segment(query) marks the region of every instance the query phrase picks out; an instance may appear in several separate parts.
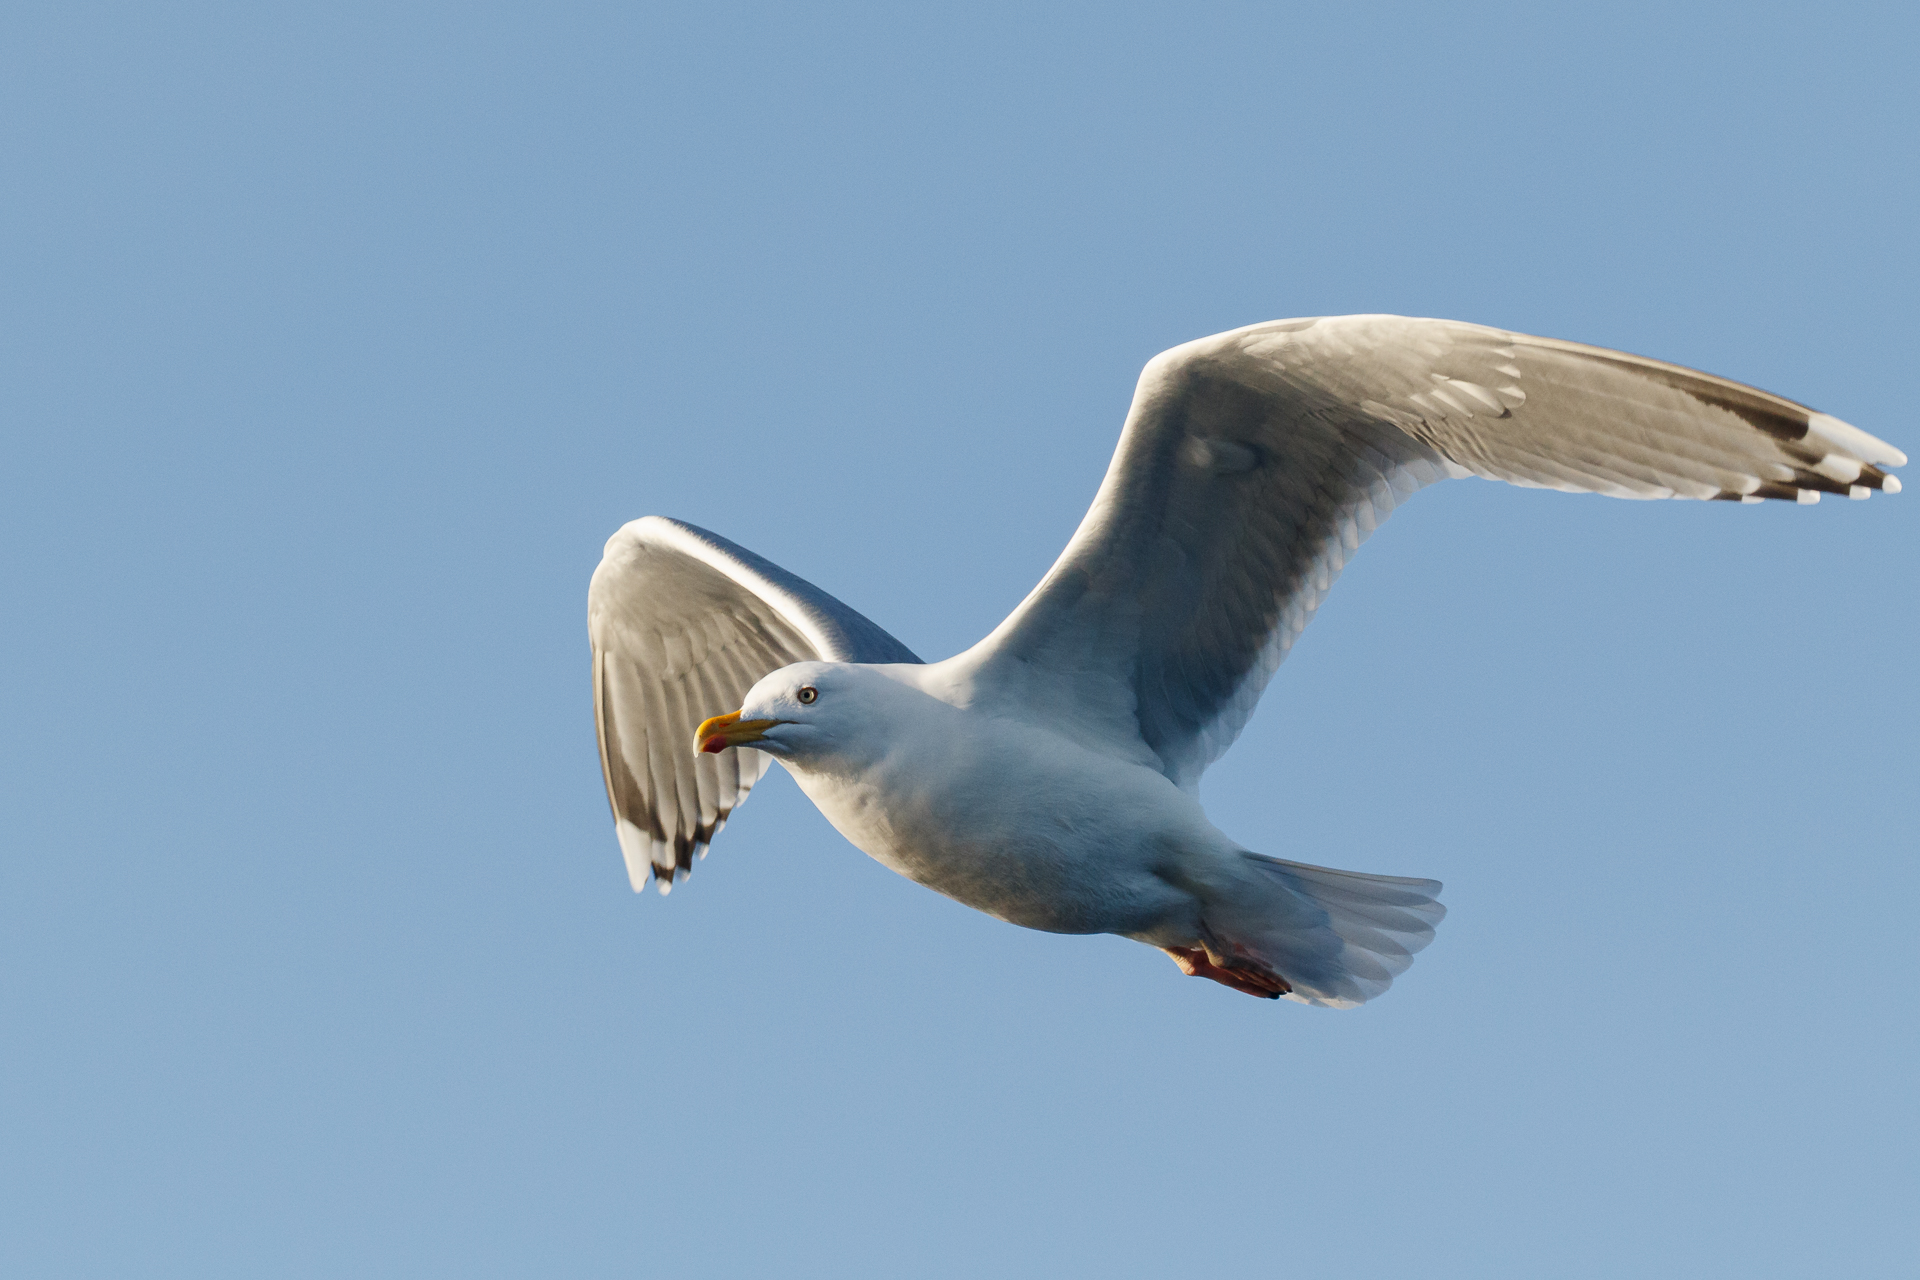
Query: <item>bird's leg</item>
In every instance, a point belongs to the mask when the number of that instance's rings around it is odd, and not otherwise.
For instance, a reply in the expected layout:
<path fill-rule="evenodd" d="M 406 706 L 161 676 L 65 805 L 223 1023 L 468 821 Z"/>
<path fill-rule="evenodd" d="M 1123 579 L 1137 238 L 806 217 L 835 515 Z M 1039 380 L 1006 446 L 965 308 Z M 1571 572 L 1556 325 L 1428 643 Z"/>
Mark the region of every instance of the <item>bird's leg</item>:
<path fill-rule="evenodd" d="M 1209 949 L 1161 947 L 1187 975 L 1208 978 L 1241 992 L 1261 998 L 1275 999 L 1292 991 L 1292 985 L 1283 977 L 1248 957 L 1215 956 Z"/>

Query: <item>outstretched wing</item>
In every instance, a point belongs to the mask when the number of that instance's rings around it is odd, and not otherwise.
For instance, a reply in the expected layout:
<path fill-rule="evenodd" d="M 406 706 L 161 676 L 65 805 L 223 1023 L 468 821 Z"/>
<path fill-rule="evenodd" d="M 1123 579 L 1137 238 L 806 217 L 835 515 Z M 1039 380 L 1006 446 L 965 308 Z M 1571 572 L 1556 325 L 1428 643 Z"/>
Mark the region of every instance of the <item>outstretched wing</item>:
<path fill-rule="evenodd" d="M 736 708 L 760 677 L 794 662 L 816 660 L 875 663 L 920 662 L 902 643 L 828 594 L 724 538 L 676 520 L 652 516 L 628 523 L 610 539 L 589 587 L 589 630 L 592 649 L 594 705 L 603 772 L 621 846 L 636 892 L 652 872 L 662 894 L 684 876 L 769 765 L 770 756 L 750 749 L 696 755 L 692 734 L 701 720 Z"/>
<path fill-rule="evenodd" d="M 1437 479 L 1471 474 L 1521 485 L 1631 497 L 1817 501 L 1823 491 L 1864 499 L 1873 488 L 1897 493 L 1900 483 L 1883 469 L 1906 462 L 1900 451 L 1832 417 L 1744 385 L 1638 356 L 1458 322 L 1382 315 L 1269 322 L 1186 344 L 1156 357 L 1144 370 L 1110 470 L 1079 530 L 1039 586 L 970 656 L 994 674 L 986 684 L 1057 726 L 1079 725 L 1090 743 L 1120 743 L 1188 788 L 1239 734 L 1268 680 L 1360 542 L 1412 491 Z"/>

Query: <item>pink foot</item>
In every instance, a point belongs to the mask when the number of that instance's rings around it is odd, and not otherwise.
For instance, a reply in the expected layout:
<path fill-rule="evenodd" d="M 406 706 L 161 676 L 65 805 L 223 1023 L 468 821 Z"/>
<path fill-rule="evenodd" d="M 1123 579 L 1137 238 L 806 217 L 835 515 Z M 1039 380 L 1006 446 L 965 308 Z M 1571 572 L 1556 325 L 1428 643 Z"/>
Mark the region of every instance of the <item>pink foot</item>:
<path fill-rule="evenodd" d="M 1188 975 L 1208 978 L 1241 992 L 1261 998 L 1276 999 L 1292 991 L 1292 986 L 1285 978 L 1248 958 L 1233 958 L 1215 957 L 1203 948 L 1174 948 L 1162 947 L 1163 951 Z"/>

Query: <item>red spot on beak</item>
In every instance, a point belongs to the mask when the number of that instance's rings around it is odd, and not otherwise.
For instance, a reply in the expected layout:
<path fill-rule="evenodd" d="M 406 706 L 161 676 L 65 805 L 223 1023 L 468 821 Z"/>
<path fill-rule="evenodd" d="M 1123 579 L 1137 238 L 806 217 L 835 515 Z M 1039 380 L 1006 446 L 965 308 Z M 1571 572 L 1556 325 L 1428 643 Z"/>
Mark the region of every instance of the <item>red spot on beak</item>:
<path fill-rule="evenodd" d="M 740 711 L 736 711 L 704 720 L 695 730 L 696 752 L 704 754 L 718 753 L 730 747 L 748 744 L 760 740 L 761 731 L 779 722 L 774 720 L 742 720 Z"/>

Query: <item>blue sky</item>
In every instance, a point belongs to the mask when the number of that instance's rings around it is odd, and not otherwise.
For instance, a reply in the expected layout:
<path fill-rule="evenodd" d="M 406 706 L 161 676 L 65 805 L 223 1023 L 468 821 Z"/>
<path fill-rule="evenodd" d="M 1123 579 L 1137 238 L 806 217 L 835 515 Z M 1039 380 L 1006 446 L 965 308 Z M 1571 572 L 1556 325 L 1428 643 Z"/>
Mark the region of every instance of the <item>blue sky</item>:
<path fill-rule="evenodd" d="M 1253 849 L 1319 863 L 1445 879 L 1452 915 L 1388 997 L 1351 1014 L 1278 1007 L 1192 980 L 1135 943 L 1021 932 L 901 881 L 845 844 L 777 770 L 671 900 L 629 893 L 597 773 L 587 681 L 584 586 L 610 532 L 647 512 L 710 526 L 838 594 L 930 658 L 970 645 L 1039 579 L 1093 495 L 1142 362 L 1173 343 L 1261 319 L 1368 311 L 1447 316 L 1629 349 L 1743 379 L 1821 407 L 1913 452 L 1920 25 L 1907 5 L 792 6 L 87 4 L 16 4 L 0 26 L 0 414 L 0 848 L 0 1270 L 26 1276 L 230 1276 L 1903 1275 L 1920 1249 L 1916 855 L 1920 495 L 1813 507 L 1626 503 L 1460 482 L 1418 496 L 1360 554 L 1202 792 L 1218 824 Z"/>

